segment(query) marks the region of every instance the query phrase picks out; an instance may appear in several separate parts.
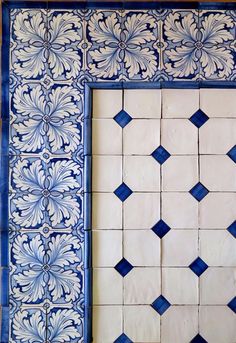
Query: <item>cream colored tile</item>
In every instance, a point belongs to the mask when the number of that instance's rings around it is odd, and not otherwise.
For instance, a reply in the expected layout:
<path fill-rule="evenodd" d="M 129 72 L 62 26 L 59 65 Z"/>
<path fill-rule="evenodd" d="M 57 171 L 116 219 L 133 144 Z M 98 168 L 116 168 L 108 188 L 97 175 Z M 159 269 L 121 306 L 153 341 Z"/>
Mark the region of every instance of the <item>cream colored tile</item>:
<path fill-rule="evenodd" d="M 113 268 L 93 268 L 93 305 L 121 305 L 123 301 L 123 279 L 121 275 Z"/>
<path fill-rule="evenodd" d="M 135 119 L 130 122 L 130 124 L 125 127 L 123 131 L 123 135 L 124 155 L 150 155 L 160 144 L 160 120 L 156 119 Z"/>
<path fill-rule="evenodd" d="M 133 118 L 161 118 L 161 89 L 126 89 L 124 92 L 124 108 L 129 114 Z"/>
<path fill-rule="evenodd" d="M 194 154 L 198 154 L 198 129 L 187 119 L 161 119 L 161 138 L 162 144 L 171 155 L 175 154 L 179 155 Z"/>
<path fill-rule="evenodd" d="M 117 113 L 121 111 L 122 107 L 122 90 L 121 90 L 96 89 L 98 90 L 93 90 L 93 108 L 92 106 L 93 117 L 98 118 L 113 118 Z"/>
<path fill-rule="evenodd" d="M 92 153 L 95 155 L 122 155 L 122 128 L 112 119 L 93 119 L 92 124 Z"/>
<path fill-rule="evenodd" d="M 93 306 L 93 341 L 97 343 L 109 343 L 113 342 L 121 335 L 122 331 L 122 306 Z"/>
<path fill-rule="evenodd" d="M 160 218 L 160 193 L 133 193 L 124 203 L 124 229 L 149 229 L 155 225 Z"/>
<path fill-rule="evenodd" d="M 199 321 L 200 327 L 200 332 L 207 342 L 222 343 L 232 343 L 236 342 L 236 317 L 234 313 L 228 307 L 224 306 L 201 306 L 200 309 L 200 323 Z"/>
<path fill-rule="evenodd" d="M 145 306 L 142 305 L 138 306 L 124 306 L 124 331 L 129 338 L 134 342 L 151 343 L 155 343 L 160 341 L 160 316 L 149 306 Z"/>
<path fill-rule="evenodd" d="M 162 98 L 163 104 L 162 102 L 163 116 L 165 118 L 190 118 L 199 108 L 199 90 L 189 89 L 162 89 Z"/>
<path fill-rule="evenodd" d="M 93 267 L 114 267 L 122 258 L 122 231 L 114 230 L 101 230 L 97 231 L 92 231 L 92 246 L 93 254 L 92 252 L 93 262 Z"/>
<path fill-rule="evenodd" d="M 125 276 L 124 281 L 124 304 L 128 305 L 136 305 L 145 304 L 150 305 L 160 294 L 160 268 L 156 267 L 157 268 L 142 267 L 144 268 L 134 268 Z"/>
<path fill-rule="evenodd" d="M 201 89 L 200 92 L 200 106 L 203 111 L 210 117 L 236 117 L 236 90 L 234 89 Z"/>
<path fill-rule="evenodd" d="M 122 204 L 115 194 L 111 193 L 93 193 L 92 198 L 92 229 L 122 229 Z"/>

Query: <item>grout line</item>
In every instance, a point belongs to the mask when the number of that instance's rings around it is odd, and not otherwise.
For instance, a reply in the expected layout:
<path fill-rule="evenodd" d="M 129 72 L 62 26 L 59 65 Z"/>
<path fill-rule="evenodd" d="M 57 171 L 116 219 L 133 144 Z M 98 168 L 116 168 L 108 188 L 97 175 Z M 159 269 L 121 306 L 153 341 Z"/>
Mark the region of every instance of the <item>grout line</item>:
<path fill-rule="evenodd" d="M 198 181 L 200 182 L 201 177 L 200 172 L 200 140 L 199 142 L 200 136 L 200 130 L 198 127 L 198 134 L 197 139 L 198 139 L 197 143 L 198 153 Z M 198 277 L 198 334 L 200 331 L 200 277 Z M 198 201 L 198 257 L 200 254 L 200 204 Z M 200 89 L 198 95 L 199 99 L 199 110 L 200 108 Z"/>

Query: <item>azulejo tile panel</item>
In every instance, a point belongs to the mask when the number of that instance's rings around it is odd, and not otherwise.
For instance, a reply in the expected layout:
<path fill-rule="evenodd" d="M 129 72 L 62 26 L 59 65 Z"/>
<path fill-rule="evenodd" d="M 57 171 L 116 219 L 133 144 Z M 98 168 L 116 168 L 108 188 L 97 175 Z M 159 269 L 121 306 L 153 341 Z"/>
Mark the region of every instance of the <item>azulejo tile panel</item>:
<path fill-rule="evenodd" d="M 70 9 L 22 8 L 18 5 L 10 10 L 10 31 L 4 36 L 6 53 L 9 49 L 9 88 L 3 81 L 3 94 L 9 91 L 9 152 L 1 151 L 9 157 L 9 187 L 8 204 L 10 291 L 10 342 L 81 342 L 86 341 L 86 328 L 84 318 L 89 305 L 85 300 L 85 268 L 84 257 L 87 253 L 84 241 L 84 141 L 83 133 L 85 108 L 84 97 L 86 82 L 154 81 L 235 80 L 235 12 L 218 10 L 213 11 L 152 9 Z M 185 155 L 186 151 L 196 156 L 196 133 L 198 129 L 187 119 L 198 110 L 198 99 L 194 94 L 190 101 L 194 110 L 189 113 L 180 106 L 182 112 L 169 116 L 174 120 L 184 120 L 189 134 L 195 131 L 192 143 L 188 150 L 184 139 L 179 141 L 177 131 L 169 147 L 159 135 L 165 111 L 161 115 L 161 89 L 155 99 L 149 91 L 150 101 L 142 118 L 148 132 L 151 119 L 158 132 L 150 146 L 152 151 L 143 148 L 145 158 L 129 156 L 130 166 L 135 159 L 144 165 L 146 160 L 150 162 L 150 174 L 156 169 L 158 177 L 145 193 L 142 171 L 136 164 L 135 169 L 140 179 L 130 183 L 131 167 L 127 168 L 126 187 L 118 197 L 112 192 L 123 184 L 121 168 L 115 181 L 109 185 L 109 172 L 98 193 L 93 195 L 102 202 L 97 207 L 110 208 L 111 212 L 106 220 L 102 215 L 96 218 L 96 229 L 122 229 L 122 207 L 124 211 L 124 221 L 129 239 L 138 242 L 146 230 L 152 235 L 145 243 L 155 238 L 159 250 L 159 241 L 169 234 L 170 229 L 193 230 L 198 228 L 197 214 L 199 206 L 203 213 L 199 221 L 204 230 L 231 226 L 235 219 L 231 204 L 234 195 L 229 192 L 221 200 L 213 191 L 199 203 L 188 192 L 190 177 L 180 199 L 176 193 L 183 183 L 168 184 L 169 174 L 162 175 L 166 184 L 160 189 L 159 170 L 174 161 L 173 154 Z M 135 99 L 131 93 L 122 100 L 122 89 L 114 99 L 113 107 L 104 105 L 110 101 L 105 91 L 97 117 L 114 119 L 112 115 L 127 113 L 124 129 L 116 123 L 119 134 L 123 130 L 125 138 L 125 151 L 139 155 L 143 154 L 133 138 L 129 148 L 129 137 L 136 136 L 138 110 L 140 99 L 133 111 L 128 110 Z M 98 306 L 93 313 L 104 313 L 104 318 L 112 313 L 121 327 L 121 306 Z M 127 336 L 118 330 L 117 335 L 111 334 L 111 340 L 136 340 L 135 323 L 128 324 Z M 132 257 L 132 265 L 150 263 L 153 255 L 137 257 L 127 244 L 127 255 Z M 225 219 L 219 213 L 219 222 L 211 217 L 217 202 L 230 209 Z M 175 219 L 168 206 L 168 201 L 178 206 L 188 205 L 190 215 L 186 218 L 181 208 Z M 234 139 L 225 139 L 225 145 L 234 166 Z M 138 334 L 141 340 L 160 340 L 160 333 L 157 328 L 152 336 L 144 336 L 143 331 Z M 214 122 L 215 116 L 222 120 L 220 109 L 214 108 L 205 112 Z M 169 301 L 155 294 L 161 312 Z M 166 222 L 163 230 L 163 222 L 158 236 L 153 229 L 162 217 Z M 115 161 L 121 160 L 122 145 L 117 143 Z M 124 308 L 128 323 L 135 306 Z M 194 262 L 191 253 L 186 250 L 186 257 L 180 263 Z M 154 267 L 158 269 L 160 263 L 158 251 L 154 257 Z M 173 131 L 166 112 L 166 130 Z M 145 314 L 153 310 L 143 304 L 141 312 Z M 207 132 L 208 121 L 200 130 L 200 136 Z M 2 343 L 6 342 L 6 324 L 2 334 Z M 150 327 L 157 313 L 153 312 L 149 320 Z M 230 109 L 222 117 L 235 116 Z M 156 160 L 151 155 L 156 149 L 159 154 Z M 102 193 L 106 185 L 112 193 Z M 206 153 L 214 151 L 212 142 Z M 163 187 L 171 192 L 163 196 Z M 183 149 L 176 149 L 176 140 Z M 187 311 L 195 313 L 195 306 Z M 144 210 L 144 216 L 139 210 L 141 205 Z M 207 339 L 211 339 L 211 333 L 206 333 Z M 179 102 L 179 92 L 174 98 Z M 201 180 L 194 180 L 193 187 Z M 3 214 L 7 205 L 2 204 Z M 229 232 L 230 238 L 234 240 L 234 235 Z M 166 261 L 172 260 L 167 254 Z M 132 125 L 133 133 L 128 132 Z M 182 172 L 179 166 L 179 178 Z M 127 114 L 132 118 L 127 121 Z M 140 322 L 138 315 L 135 321 Z"/>

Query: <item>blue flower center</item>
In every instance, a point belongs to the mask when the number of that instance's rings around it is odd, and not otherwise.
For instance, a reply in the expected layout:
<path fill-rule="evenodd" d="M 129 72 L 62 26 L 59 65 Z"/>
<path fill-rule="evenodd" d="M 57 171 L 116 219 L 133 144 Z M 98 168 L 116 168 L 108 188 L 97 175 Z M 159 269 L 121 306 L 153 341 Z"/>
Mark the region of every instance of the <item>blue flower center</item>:
<path fill-rule="evenodd" d="M 46 265 L 43 265 L 42 269 L 46 272 L 48 272 L 50 270 L 50 266 L 48 264 L 44 264 Z"/>
<path fill-rule="evenodd" d="M 201 50 L 203 47 L 203 43 L 201 41 L 197 41 L 195 44 L 196 49 Z"/>
<path fill-rule="evenodd" d="M 120 49 L 124 50 L 124 48 L 125 50 L 127 46 L 125 42 L 124 41 L 120 41 L 118 45 Z"/>
<path fill-rule="evenodd" d="M 43 117 L 43 121 L 47 123 L 50 121 L 50 117 L 48 115 L 44 115 Z"/>
<path fill-rule="evenodd" d="M 49 197 L 50 195 L 50 191 L 48 189 L 44 189 L 42 192 L 43 196 L 45 197 Z"/>

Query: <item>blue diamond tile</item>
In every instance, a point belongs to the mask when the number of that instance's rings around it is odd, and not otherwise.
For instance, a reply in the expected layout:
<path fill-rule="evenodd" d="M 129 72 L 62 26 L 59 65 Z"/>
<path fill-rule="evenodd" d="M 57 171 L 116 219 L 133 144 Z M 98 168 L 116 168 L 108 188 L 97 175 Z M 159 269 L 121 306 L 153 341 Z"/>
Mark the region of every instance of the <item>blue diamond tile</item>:
<path fill-rule="evenodd" d="M 153 158 L 157 161 L 162 165 L 171 155 L 170 154 L 165 148 L 160 145 L 156 150 L 154 150 L 152 154 L 151 154 Z"/>
<path fill-rule="evenodd" d="M 161 315 L 168 309 L 171 305 L 164 296 L 160 295 L 152 304 L 151 306 Z"/>
<path fill-rule="evenodd" d="M 124 257 L 114 268 L 124 277 L 133 269 L 133 267 Z"/>
<path fill-rule="evenodd" d="M 114 342 L 115 343 L 134 343 L 126 336 L 128 335 L 125 335 L 124 333 L 120 335 Z"/>
<path fill-rule="evenodd" d="M 126 111 L 122 110 L 113 118 L 123 129 L 131 120 L 132 120 L 132 118 Z"/>
<path fill-rule="evenodd" d="M 235 297 L 228 303 L 228 307 L 235 313 L 236 313 L 236 297 Z"/>
<path fill-rule="evenodd" d="M 200 109 L 194 113 L 189 119 L 197 128 L 200 128 L 202 125 L 206 123 L 206 121 L 210 118 Z"/>
<path fill-rule="evenodd" d="M 236 221 L 234 221 L 228 228 L 227 230 L 236 238 Z"/>
<path fill-rule="evenodd" d="M 198 183 L 189 191 L 192 196 L 197 200 L 200 202 L 209 192 L 209 190 L 203 185 L 199 182 L 200 183 Z"/>
<path fill-rule="evenodd" d="M 236 144 L 227 154 L 236 164 Z"/>
<path fill-rule="evenodd" d="M 209 343 L 199 334 L 197 335 L 192 339 L 190 343 Z"/>
<path fill-rule="evenodd" d="M 123 202 L 133 193 L 131 189 L 124 183 L 122 183 L 114 192 L 115 195 Z"/>
<path fill-rule="evenodd" d="M 159 220 L 154 226 L 152 229 L 159 238 L 163 238 L 171 229 L 163 220 Z"/>
<path fill-rule="evenodd" d="M 199 278 L 201 274 L 205 272 L 208 267 L 208 266 L 199 256 L 197 259 L 192 262 L 189 266 L 190 270 L 191 269 Z"/>

